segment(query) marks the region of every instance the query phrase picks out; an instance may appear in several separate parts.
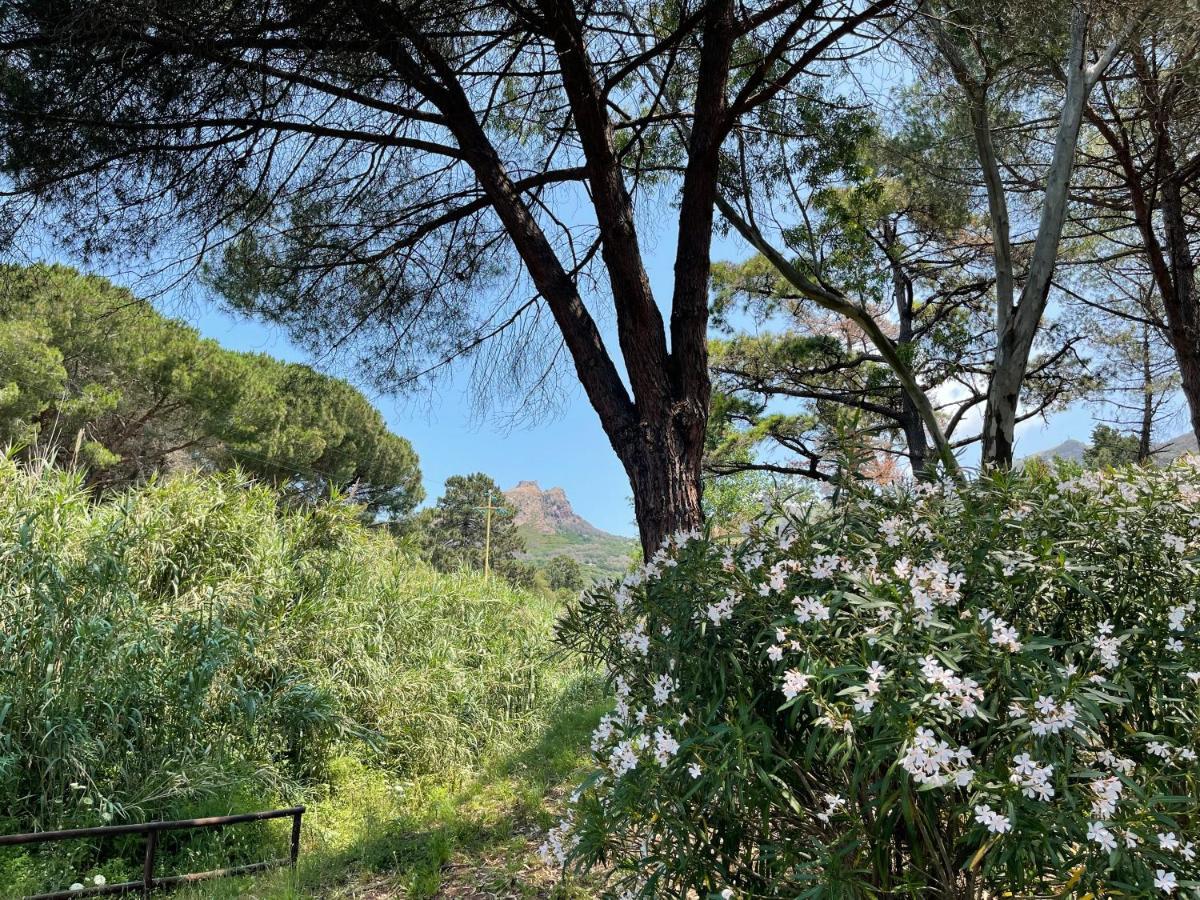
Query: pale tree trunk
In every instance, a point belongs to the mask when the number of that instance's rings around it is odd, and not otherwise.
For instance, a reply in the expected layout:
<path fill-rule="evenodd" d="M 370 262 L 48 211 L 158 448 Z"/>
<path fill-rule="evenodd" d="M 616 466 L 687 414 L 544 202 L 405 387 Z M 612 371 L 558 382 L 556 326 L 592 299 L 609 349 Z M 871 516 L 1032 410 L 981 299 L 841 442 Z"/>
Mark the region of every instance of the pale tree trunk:
<path fill-rule="evenodd" d="M 1000 165 L 993 143 L 988 104 L 988 84 L 975 78 L 942 25 L 932 24 L 934 39 L 968 99 L 978 155 L 989 200 L 997 290 L 996 347 L 983 421 L 981 463 L 984 467 L 1007 468 L 1012 466 L 1019 403 L 1034 341 L 1046 307 L 1065 220 L 1079 132 L 1088 95 L 1134 27 L 1112 42 L 1092 65 L 1085 64 L 1089 17 L 1083 3 L 1072 6 L 1071 43 L 1065 68 L 1066 90 L 1043 194 L 1040 217 L 1031 260 L 1019 296 L 1014 299 L 1016 281 L 1005 190 Z"/>

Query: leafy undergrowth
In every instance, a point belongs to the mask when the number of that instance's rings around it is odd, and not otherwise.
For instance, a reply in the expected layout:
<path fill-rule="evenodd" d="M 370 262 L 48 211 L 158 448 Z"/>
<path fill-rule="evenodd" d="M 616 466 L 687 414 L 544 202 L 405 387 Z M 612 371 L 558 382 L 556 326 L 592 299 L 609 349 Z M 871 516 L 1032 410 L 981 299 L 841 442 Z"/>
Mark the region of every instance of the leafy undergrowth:
<path fill-rule="evenodd" d="M 549 893 L 549 876 L 531 862 L 556 798 L 570 785 L 603 692 L 579 659 L 556 653 L 550 637 L 560 602 L 469 573 L 438 574 L 416 560 L 385 533 L 361 526 L 357 509 L 338 504 L 296 509 L 238 475 L 185 474 L 97 500 L 78 474 L 27 468 L 0 456 L 0 834 L 222 815 L 307 803 L 300 873 L 207 885 L 192 896 L 428 896 L 461 884 L 524 884 Z M 137 879 L 141 875 L 144 839 L 130 836 L 0 849 L 0 898 Z M 240 865 L 285 854 L 290 823 L 281 821 L 202 832 L 164 833 L 156 872 L 165 875 Z"/>
<path fill-rule="evenodd" d="M 546 898 L 574 900 L 596 896 L 597 884 L 560 879 L 558 868 L 545 865 L 536 852 L 586 765 L 587 738 L 608 705 L 594 680 L 581 678 L 566 695 L 560 712 L 532 745 L 485 762 L 472 776 L 457 779 L 427 778 L 401 784 L 349 757 L 336 761 L 326 795 L 308 805 L 297 873 L 281 870 L 261 876 L 215 880 L 174 894 L 184 900 L 215 900 L 325 897 L 382 900 L 389 898 Z M 280 821 L 272 835 L 283 853 L 288 826 Z"/>

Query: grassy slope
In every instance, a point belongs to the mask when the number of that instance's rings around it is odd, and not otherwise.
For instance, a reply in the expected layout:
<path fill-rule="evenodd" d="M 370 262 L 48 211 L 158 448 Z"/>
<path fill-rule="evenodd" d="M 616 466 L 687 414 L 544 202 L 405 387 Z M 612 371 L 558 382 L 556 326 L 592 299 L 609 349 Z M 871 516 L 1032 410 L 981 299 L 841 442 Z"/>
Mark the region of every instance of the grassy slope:
<path fill-rule="evenodd" d="M 526 545 L 526 558 L 533 562 L 541 564 L 558 555 L 565 555 L 574 558 L 584 566 L 585 574 L 590 578 L 603 578 L 623 575 L 629 568 L 631 557 L 638 545 L 634 539 L 612 535 L 592 536 L 566 532 L 547 534 L 523 526 L 518 529 Z"/>
<path fill-rule="evenodd" d="M 444 576 L 416 564 L 384 538 L 365 532 L 337 510 L 283 514 L 269 495 L 228 478 L 183 478 L 102 504 L 91 503 L 68 475 L 27 473 L 0 462 L 0 640 L 11 652 L 0 660 L 0 697 L 25 728 L 0 735 L 0 798 L 0 832 L 99 824 L 97 806 L 112 802 L 116 822 L 233 813 L 303 802 L 309 805 L 300 872 L 206 884 L 191 896 L 226 897 L 474 895 L 480 889 L 506 896 L 550 896 L 550 875 L 532 855 L 560 797 L 572 786 L 604 697 L 594 675 L 552 654 L 549 638 L 557 603 L 467 574 Z M 0 898 L 62 887 L 100 873 L 111 882 L 138 877 L 142 839 L 102 844 L 67 842 L 45 852 L 0 848 Z M 201 870 L 278 856 L 287 842 L 285 822 L 199 833 L 182 842 L 163 840 L 159 873 Z M 305 753 L 303 773 L 274 751 L 298 736 Z M 146 785 L 170 774 L 170 792 L 147 800 Z M 205 746 L 216 733 L 222 736 L 222 759 Z M 339 737 L 329 722 L 357 723 Z M 375 735 L 369 742 L 355 737 L 359 725 Z M 566 886 L 556 896 L 580 895 Z"/>
<path fill-rule="evenodd" d="M 528 746 L 487 760 L 476 772 L 462 779 L 430 778 L 399 784 L 390 783 L 384 774 L 351 760 L 341 761 L 328 796 L 311 804 L 305 819 L 300 865 L 295 876 L 283 869 L 267 875 L 210 882 L 175 895 L 188 900 L 324 898 L 373 898 L 485 897 L 574 899 L 595 897 L 597 884 L 560 879 L 535 853 L 547 829 L 555 823 L 564 797 L 580 777 L 589 733 L 608 705 L 581 695 Z M 279 825 L 274 836 L 281 853 L 286 846 L 286 827 Z"/>

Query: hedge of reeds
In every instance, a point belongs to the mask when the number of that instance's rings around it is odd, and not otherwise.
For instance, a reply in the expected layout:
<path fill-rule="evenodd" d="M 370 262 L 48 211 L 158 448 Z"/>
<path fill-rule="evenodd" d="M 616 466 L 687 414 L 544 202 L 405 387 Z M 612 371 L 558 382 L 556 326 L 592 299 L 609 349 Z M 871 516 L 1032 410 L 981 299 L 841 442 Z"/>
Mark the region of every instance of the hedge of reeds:
<path fill-rule="evenodd" d="M 284 509 L 272 493 L 234 474 L 177 476 L 97 502 L 71 472 L 30 468 L 0 458 L 0 833 L 92 825 L 244 809 L 302 798 L 307 787 L 321 783 L 329 761 L 349 752 L 402 778 L 469 769 L 483 754 L 519 741 L 544 723 L 571 678 L 566 665 L 548 658 L 552 602 L 470 574 L 441 575 L 423 566 L 387 535 L 362 526 L 348 507 Z M 25 852 L 0 854 L 0 879 L 12 883 L 32 858 Z M 84 866 L 122 847 L 79 849 L 71 865 Z"/>

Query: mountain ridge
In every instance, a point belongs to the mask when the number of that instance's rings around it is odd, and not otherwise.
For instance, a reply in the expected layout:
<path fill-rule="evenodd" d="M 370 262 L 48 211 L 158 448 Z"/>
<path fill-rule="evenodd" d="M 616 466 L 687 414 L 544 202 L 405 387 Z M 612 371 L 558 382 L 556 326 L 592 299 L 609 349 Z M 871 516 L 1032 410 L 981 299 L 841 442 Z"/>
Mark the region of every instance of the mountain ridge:
<path fill-rule="evenodd" d="M 545 563 L 555 556 L 567 556 L 578 561 L 592 579 L 618 576 L 627 571 L 637 544 L 636 540 L 607 532 L 596 527 L 575 512 L 563 488 L 557 486 L 543 490 L 536 480 L 521 480 L 513 487 L 503 492 L 505 498 L 516 510 L 514 524 L 527 545 L 523 558 L 536 564 Z"/>
<path fill-rule="evenodd" d="M 1164 465 L 1186 454 L 1196 453 L 1198 448 L 1196 436 L 1191 432 L 1185 432 L 1166 441 L 1155 444 L 1150 453 L 1156 463 Z M 1023 462 L 1034 459 L 1047 460 L 1056 458 L 1082 463 L 1084 451 L 1091 445 L 1073 438 L 1068 439 L 1050 448 L 1024 456 L 1018 461 Z"/>

